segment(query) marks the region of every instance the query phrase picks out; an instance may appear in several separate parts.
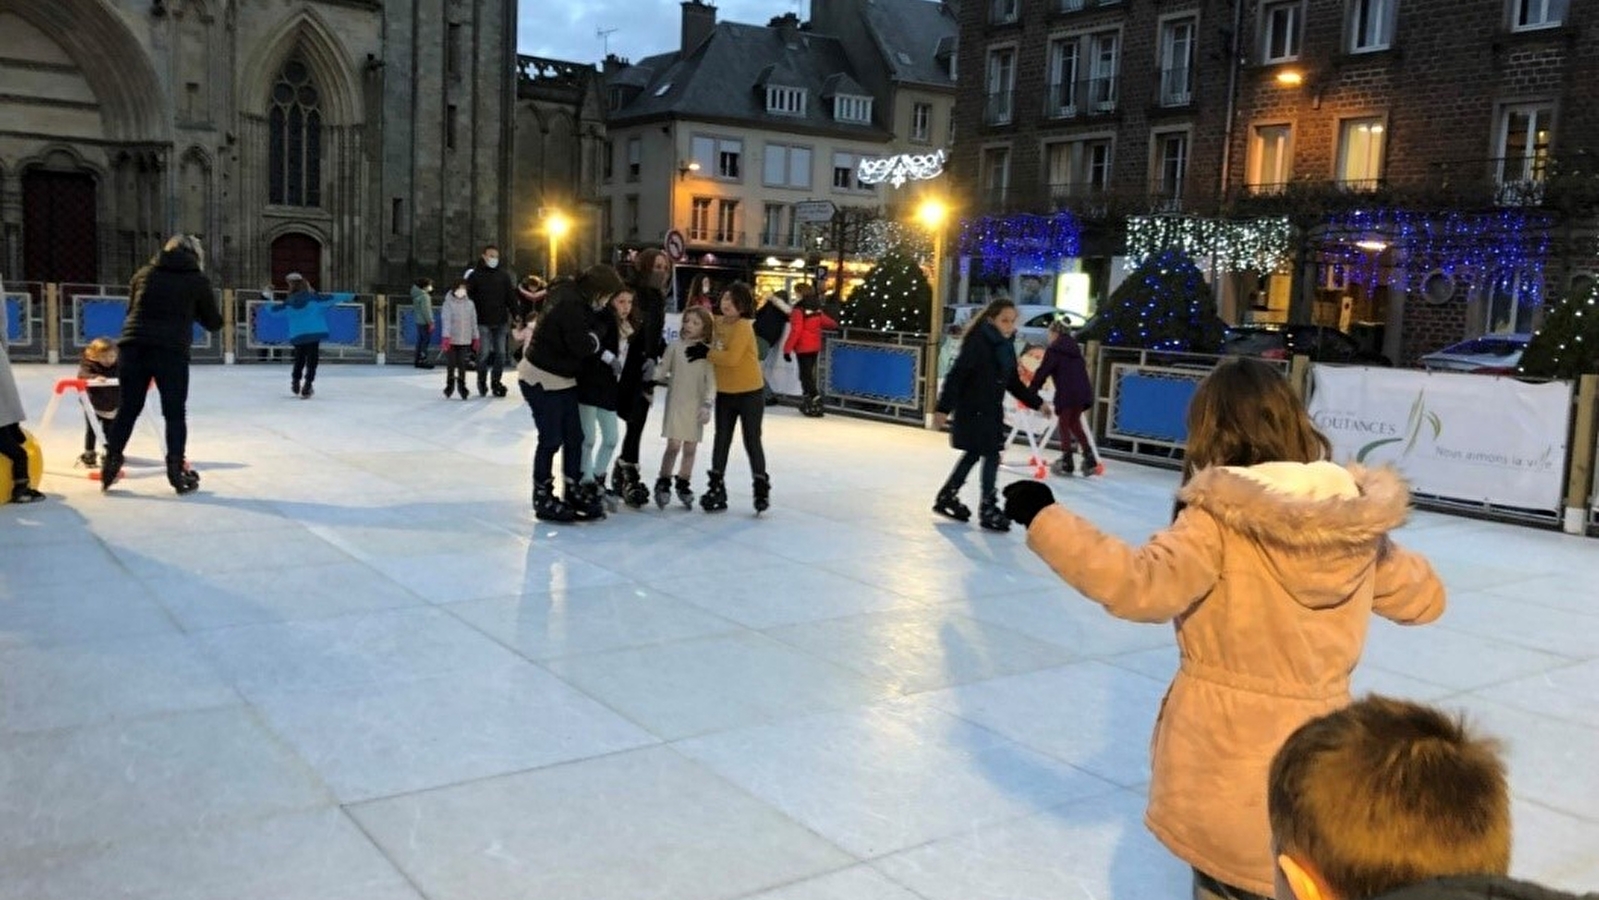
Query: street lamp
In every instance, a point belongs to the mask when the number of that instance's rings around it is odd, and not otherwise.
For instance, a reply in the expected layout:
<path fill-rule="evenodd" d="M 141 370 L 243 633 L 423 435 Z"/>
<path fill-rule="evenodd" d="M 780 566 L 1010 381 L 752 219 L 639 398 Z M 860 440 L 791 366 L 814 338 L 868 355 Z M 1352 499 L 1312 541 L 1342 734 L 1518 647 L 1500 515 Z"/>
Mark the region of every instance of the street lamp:
<path fill-rule="evenodd" d="M 547 278 L 553 280 L 558 274 L 558 258 L 560 241 L 570 230 L 570 221 L 562 212 L 557 211 L 550 214 L 546 219 L 545 226 L 549 242 L 549 261 Z"/>
<path fill-rule="evenodd" d="M 918 221 L 933 234 L 932 276 L 930 282 L 932 297 L 926 366 L 925 425 L 931 430 L 934 426 L 934 416 L 937 400 L 938 358 L 943 336 L 943 281 L 944 227 L 949 208 L 938 198 L 928 198 L 921 203 L 916 214 Z"/>

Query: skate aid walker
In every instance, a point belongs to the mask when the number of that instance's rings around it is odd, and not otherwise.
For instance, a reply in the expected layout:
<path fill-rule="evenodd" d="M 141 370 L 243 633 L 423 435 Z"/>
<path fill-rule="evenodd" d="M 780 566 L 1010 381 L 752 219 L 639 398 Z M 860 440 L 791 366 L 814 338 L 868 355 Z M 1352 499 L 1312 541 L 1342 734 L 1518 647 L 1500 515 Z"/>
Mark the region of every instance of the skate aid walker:
<path fill-rule="evenodd" d="M 79 407 L 83 412 L 95 433 L 97 446 L 105 447 L 105 435 L 102 423 L 89 400 L 88 390 L 91 385 L 99 387 L 119 386 L 118 379 L 93 380 L 74 378 L 60 378 L 56 383 L 50 400 L 39 422 L 39 429 L 42 433 L 50 424 L 64 394 L 70 391 L 75 393 Z M 134 473 L 165 472 L 166 447 L 163 429 L 156 427 L 155 420 L 159 415 L 159 403 L 154 408 L 155 415 L 140 416 L 145 428 L 152 434 L 161 450 L 158 459 L 163 460 L 161 464 L 136 464 L 130 459 L 122 468 L 123 474 Z M 100 481 L 100 469 L 91 467 L 86 476 L 93 481 Z M 73 472 L 61 472 L 52 470 L 52 474 L 76 474 Z M 154 389 L 153 382 L 145 390 Z M 146 404 L 147 413 L 152 407 Z"/>

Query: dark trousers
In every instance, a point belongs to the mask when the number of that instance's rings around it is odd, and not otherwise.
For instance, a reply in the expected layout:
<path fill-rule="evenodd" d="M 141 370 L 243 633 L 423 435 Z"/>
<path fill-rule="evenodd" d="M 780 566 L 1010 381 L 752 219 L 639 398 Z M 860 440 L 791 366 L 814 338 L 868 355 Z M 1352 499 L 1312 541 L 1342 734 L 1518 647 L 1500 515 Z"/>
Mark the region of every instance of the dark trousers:
<path fill-rule="evenodd" d="M 430 345 L 432 329 L 431 324 L 425 324 L 418 321 L 416 328 L 416 340 L 414 360 L 414 365 L 419 367 L 425 364 Z"/>
<path fill-rule="evenodd" d="M 562 453 L 563 479 L 574 482 L 580 481 L 581 473 L 583 435 L 576 388 L 551 391 L 541 386 L 533 386 L 519 380 L 518 385 L 531 410 L 537 432 L 537 441 L 533 464 L 533 477 L 535 486 L 553 481 L 553 460 L 557 450 Z"/>
<path fill-rule="evenodd" d="M 0 455 L 10 460 L 13 482 L 25 483 L 28 479 L 29 471 L 27 454 L 24 446 L 26 437 L 19 423 L 0 426 Z"/>
<path fill-rule="evenodd" d="M 637 398 L 630 408 L 624 406 L 621 412 L 625 430 L 618 459 L 635 465 L 639 462 L 640 446 L 652 404 L 650 394 L 644 394 Z"/>
<path fill-rule="evenodd" d="M 160 396 L 161 409 L 165 424 L 168 459 L 183 460 L 186 449 L 186 403 L 189 385 L 189 360 L 187 351 L 134 343 L 121 345 L 119 357 L 119 376 L 123 389 L 119 409 L 107 433 L 106 448 L 108 453 L 122 454 L 147 400 L 148 386 L 152 379 Z"/>
<path fill-rule="evenodd" d="M 725 471 L 736 423 L 740 428 L 752 475 L 766 475 L 766 463 L 762 441 L 762 424 L 765 407 L 763 390 L 738 393 L 716 393 L 714 412 L 715 428 L 711 469 L 716 472 Z"/>
<path fill-rule="evenodd" d="M 1056 412 L 1062 449 L 1065 454 L 1071 453 L 1073 441 L 1085 455 L 1091 453 L 1090 444 L 1082 423 L 1083 407 L 1067 407 L 1057 408 Z"/>
<path fill-rule="evenodd" d="M 85 423 L 84 450 L 87 452 L 96 450 L 97 435 L 92 421 L 89 416 L 85 413 Z M 101 419 L 102 427 L 108 431 L 111 423 L 111 419 Z"/>
<path fill-rule="evenodd" d="M 798 366 L 803 395 L 807 398 L 813 398 L 819 396 L 817 380 L 817 369 L 819 353 L 799 353 L 797 357 Z"/>
<path fill-rule="evenodd" d="M 447 377 L 447 386 L 452 386 L 457 384 L 466 385 L 466 373 L 470 344 L 452 344 L 445 354 Z"/>
<path fill-rule="evenodd" d="M 314 382 L 320 357 L 320 342 L 308 342 L 295 345 L 291 378 L 294 382 L 309 386 Z"/>
<path fill-rule="evenodd" d="M 1000 452 L 996 450 L 991 452 L 983 453 L 967 450 L 956 464 L 947 481 L 945 487 L 952 490 L 957 491 L 964 485 L 973 468 L 981 461 L 980 483 L 982 495 L 985 499 L 996 495 L 997 477 L 1000 460 Z"/>
<path fill-rule="evenodd" d="M 480 392 L 485 391 L 490 382 L 495 385 L 501 385 L 506 355 L 506 340 L 509 326 L 503 324 L 494 326 L 479 326 L 480 339 L 479 356 L 477 367 L 477 378 Z"/>

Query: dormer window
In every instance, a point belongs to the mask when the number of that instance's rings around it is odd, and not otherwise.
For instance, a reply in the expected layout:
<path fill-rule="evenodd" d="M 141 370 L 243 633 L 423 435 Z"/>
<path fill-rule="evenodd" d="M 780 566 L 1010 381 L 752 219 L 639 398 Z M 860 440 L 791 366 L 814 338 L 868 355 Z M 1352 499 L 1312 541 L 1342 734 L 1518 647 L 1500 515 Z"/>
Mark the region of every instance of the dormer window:
<path fill-rule="evenodd" d="M 863 97 L 847 95 L 839 95 L 834 98 L 834 117 L 836 121 L 853 123 L 870 124 L 872 120 L 873 99 L 869 97 Z"/>
<path fill-rule="evenodd" d="M 806 90 L 799 88 L 776 86 L 767 86 L 766 91 L 766 112 L 775 114 L 799 116 L 803 116 L 806 111 Z"/>

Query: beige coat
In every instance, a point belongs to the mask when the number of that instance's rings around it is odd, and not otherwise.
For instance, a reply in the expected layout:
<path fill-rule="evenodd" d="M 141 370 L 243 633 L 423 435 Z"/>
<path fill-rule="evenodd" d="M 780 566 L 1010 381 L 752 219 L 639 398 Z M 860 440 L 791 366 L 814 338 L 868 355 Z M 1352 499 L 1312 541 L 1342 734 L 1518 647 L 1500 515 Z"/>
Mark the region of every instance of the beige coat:
<path fill-rule="evenodd" d="M 1028 530 L 1028 545 L 1067 582 L 1119 618 L 1145 622 L 1174 621 L 1181 663 L 1157 716 L 1151 747 L 1152 774 L 1145 824 L 1180 859 L 1223 882 L 1269 897 L 1273 892 L 1273 864 L 1265 803 L 1268 762 L 1283 740 L 1304 721 L 1349 703 L 1349 676 L 1360 657 L 1371 612 L 1408 625 L 1436 620 L 1445 606 L 1444 589 L 1426 559 L 1401 549 L 1386 536 L 1407 518 L 1409 491 L 1395 472 L 1321 463 L 1268 463 L 1248 468 L 1214 468 L 1200 471 L 1178 495 L 1187 505 L 1170 527 L 1138 549 L 1104 533 L 1058 504 L 1041 511 Z"/>

